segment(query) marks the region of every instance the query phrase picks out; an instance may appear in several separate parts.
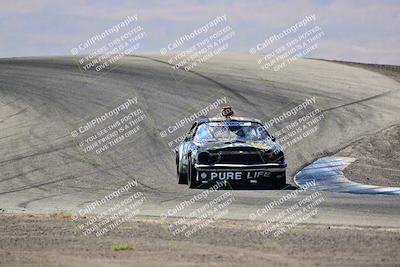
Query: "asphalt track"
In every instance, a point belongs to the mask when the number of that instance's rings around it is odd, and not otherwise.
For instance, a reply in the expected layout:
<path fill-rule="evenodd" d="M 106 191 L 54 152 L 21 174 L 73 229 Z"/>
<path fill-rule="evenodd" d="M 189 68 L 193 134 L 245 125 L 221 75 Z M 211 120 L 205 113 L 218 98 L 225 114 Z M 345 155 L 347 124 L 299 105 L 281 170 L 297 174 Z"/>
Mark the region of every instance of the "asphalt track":
<path fill-rule="evenodd" d="M 289 104 L 292 106 L 314 96 L 325 117 L 318 131 L 286 152 L 288 165 L 288 182 L 295 186 L 291 179 L 301 168 L 322 156 L 329 155 L 362 136 L 400 122 L 400 84 L 383 75 L 362 69 L 329 62 L 313 60 L 298 60 L 279 73 L 262 72 L 258 67 L 254 58 L 242 55 L 227 54 L 213 59 L 192 72 L 174 71 L 164 62 L 168 59 L 149 55 L 123 58 L 117 67 L 100 75 L 90 71 L 82 73 L 73 59 L 69 57 L 0 59 L 0 207 L 8 212 L 49 213 L 59 211 L 76 211 L 91 202 L 101 198 L 135 178 L 139 182 L 138 189 L 146 194 L 146 203 L 141 215 L 157 215 L 202 191 L 190 190 L 184 185 L 177 185 L 175 174 L 175 157 L 168 145 L 169 137 L 161 137 L 160 132 L 181 119 L 205 107 L 219 98 L 225 96 L 238 115 L 251 116 L 265 120 Z M 147 115 L 141 126 L 140 135 L 126 145 L 101 156 L 85 155 L 77 146 L 70 133 L 78 125 L 126 101 L 127 96 L 137 97 L 139 105 Z M 324 192 L 324 201 L 320 204 L 317 215 L 309 219 L 306 223 L 395 227 L 400 226 L 400 196 L 368 195 Z M 233 190 L 235 200 L 229 209 L 228 218 L 237 219 L 248 219 L 250 213 L 291 192 L 290 186 L 287 190 Z M 278 207 L 278 211 L 293 204 L 295 200 L 291 200 Z M 183 134 L 190 127 L 186 124 L 173 137 Z M 305 192 L 298 198 L 307 196 L 312 192 Z"/>

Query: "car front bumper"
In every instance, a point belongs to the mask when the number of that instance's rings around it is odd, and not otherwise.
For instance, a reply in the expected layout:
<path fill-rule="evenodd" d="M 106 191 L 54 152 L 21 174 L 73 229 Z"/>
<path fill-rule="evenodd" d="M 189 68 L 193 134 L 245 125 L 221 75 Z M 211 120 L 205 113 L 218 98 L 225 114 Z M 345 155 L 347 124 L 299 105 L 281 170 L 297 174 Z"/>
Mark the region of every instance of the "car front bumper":
<path fill-rule="evenodd" d="M 287 165 L 286 163 L 267 163 L 263 164 L 194 164 L 197 171 L 196 180 L 203 183 L 211 181 L 223 181 L 225 180 L 230 182 L 251 183 L 269 182 L 278 179 L 285 179 L 285 172 Z"/>

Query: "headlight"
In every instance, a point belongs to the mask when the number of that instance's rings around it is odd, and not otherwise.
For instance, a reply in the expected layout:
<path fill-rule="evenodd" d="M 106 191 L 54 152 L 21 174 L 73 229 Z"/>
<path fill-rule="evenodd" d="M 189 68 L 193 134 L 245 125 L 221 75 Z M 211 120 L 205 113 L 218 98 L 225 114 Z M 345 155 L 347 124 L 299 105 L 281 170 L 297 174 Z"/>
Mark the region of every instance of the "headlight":
<path fill-rule="evenodd" d="M 207 152 L 200 152 L 198 156 L 198 162 L 201 164 L 205 164 L 209 163 L 210 159 L 210 154 Z"/>
<path fill-rule="evenodd" d="M 266 153 L 265 156 L 266 161 L 270 162 L 283 163 L 284 163 L 284 153 L 281 151 L 280 151 L 276 153 L 274 152 Z"/>
<path fill-rule="evenodd" d="M 284 163 L 285 159 L 284 157 L 284 153 L 281 151 L 280 151 L 276 154 L 274 154 L 276 159 L 276 162 L 283 163 Z"/>

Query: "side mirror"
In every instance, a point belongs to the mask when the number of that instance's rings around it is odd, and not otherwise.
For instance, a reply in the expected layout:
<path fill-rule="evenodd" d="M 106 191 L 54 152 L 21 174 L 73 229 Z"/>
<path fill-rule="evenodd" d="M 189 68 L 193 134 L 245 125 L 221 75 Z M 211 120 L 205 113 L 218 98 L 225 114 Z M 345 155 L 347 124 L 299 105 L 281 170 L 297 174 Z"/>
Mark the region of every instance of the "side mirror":
<path fill-rule="evenodd" d="M 186 132 L 184 141 L 189 141 L 190 139 L 190 135 L 187 133 Z"/>
<path fill-rule="evenodd" d="M 276 140 L 275 136 L 272 136 L 271 134 L 271 139 L 274 143 Z"/>

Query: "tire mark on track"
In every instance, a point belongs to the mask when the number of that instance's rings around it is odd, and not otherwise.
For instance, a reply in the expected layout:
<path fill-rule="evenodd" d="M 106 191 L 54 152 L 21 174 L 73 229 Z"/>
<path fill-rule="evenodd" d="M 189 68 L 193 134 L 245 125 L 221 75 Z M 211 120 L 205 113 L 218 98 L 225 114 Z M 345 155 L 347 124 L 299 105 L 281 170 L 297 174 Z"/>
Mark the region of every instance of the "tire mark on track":
<path fill-rule="evenodd" d="M 248 105 L 253 106 L 257 106 L 257 105 L 249 100 L 244 96 L 238 92 L 234 89 L 212 78 L 198 72 L 191 70 L 187 71 L 195 75 L 211 82 L 217 85 L 221 88 L 247 103 Z M 171 64 L 166 61 L 165 61 L 158 59 L 145 56 L 133 55 L 132 57 L 142 58 L 150 60 L 156 62 L 164 64 L 169 66 L 173 66 Z"/>
<path fill-rule="evenodd" d="M 33 157 L 39 156 L 52 153 L 52 152 L 56 152 L 67 148 L 73 147 L 73 145 L 69 145 L 71 146 L 66 146 L 58 148 L 45 150 L 43 151 L 39 151 L 39 152 L 27 155 L 23 155 L 13 158 L 1 161 L 0 160 L 0 164 L 9 163 L 11 162 L 20 160 L 28 158 Z"/>
<path fill-rule="evenodd" d="M 29 204 L 33 203 L 31 202 L 39 201 L 45 199 L 47 199 L 59 196 L 61 194 L 57 194 L 55 195 L 45 196 L 43 197 L 35 198 L 19 203 L 17 206 L 21 208 L 27 208 Z"/>
<path fill-rule="evenodd" d="M 39 167 L 41 168 L 37 168 L 30 170 L 29 171 L 20 173 L 11 177 L 5 178 L 1 180 L 0 179 L 0 183 L 3 182 L 17 178 L 22 176 L 23 177 L 28 174 L 38 171 L 45 169 L 44 167 Z"/>
<path fill-rule="evenodd" d="M 4 123 L 5 122 L 11 118 L 12 118 L 26 112 L 27 110 L 27 108 L 25 108 L 21 110 L 14 114 L 10 115 L 7 117 L 1 120 L 0 119 L 0 123 Z"/>
<path fill-rule="evenodd" d="M 333 110 L 348 106 L 355 105 L 353 104 L 358 104 L 371 100 L 381 97 L 386 96 L 395 91 L 393 90 L 389 91 L 388 91 L 381 94 L 376 95 L 362 99 L 358 100 L 348 103 L 344 104 L 334 107 L 328 108 L 321 111 L 323 112 L 329 111 Z"/>
<path fill-rule="evenodd" d="M 10 190 L 6 191 L 0 192 L 0 195 L 4 195 L 6 194 L 18 192 L 23 191 L 29 189 L 40 188 L 40 187 L 52 184 L 56 184 L 56 183 L 74 179 L 79 178 L 75 176 L 67 176 L 69 177 L 65 177 L 58 179 L 46 182 L 39 183 L 31 185 L 24 186 L 20 188 Z"/>

